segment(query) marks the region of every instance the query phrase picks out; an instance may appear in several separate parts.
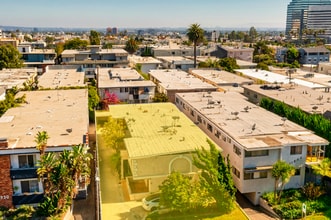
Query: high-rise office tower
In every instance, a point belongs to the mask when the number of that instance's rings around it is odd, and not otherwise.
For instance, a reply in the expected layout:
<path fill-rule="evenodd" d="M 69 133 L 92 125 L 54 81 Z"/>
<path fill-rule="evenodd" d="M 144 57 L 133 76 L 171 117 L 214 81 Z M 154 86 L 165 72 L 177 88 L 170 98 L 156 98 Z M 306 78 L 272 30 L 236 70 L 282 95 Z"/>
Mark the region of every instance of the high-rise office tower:
<path fill-rule="evenodd" d="M 299 37 L 301 37 L 304 30 L 307 29 L 307 25 L 308 15 L 309 6 L 320 5 L 326 6 L 327 5 L 331 5 L 331 1 L 329 0 L 291 0 L 293 1 L 288 4 L 287 10 L 286 31 L 286 35 L 296 35 Z"/>
<path fill-rule="evenodd" d="M 325 6 L 309 6 L 307 24 L 307 28 L 318 32 L 318 35 L 328 40 L 328 42 L 330 41 L 331 33 L 331 5 L 327 5 Z"/>

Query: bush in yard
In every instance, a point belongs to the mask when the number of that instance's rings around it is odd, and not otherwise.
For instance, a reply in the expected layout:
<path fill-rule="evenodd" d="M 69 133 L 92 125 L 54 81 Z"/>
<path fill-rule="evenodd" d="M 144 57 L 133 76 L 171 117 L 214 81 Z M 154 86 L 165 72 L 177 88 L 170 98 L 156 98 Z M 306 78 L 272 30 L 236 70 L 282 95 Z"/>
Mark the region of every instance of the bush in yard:
<path fill-rule="evenodd" d="M 315 200 L 319 197 L 325 193 L 325 191 L 319 186 L 311 182 L 307 183 L 302 189 L 303 194 L 304 194 L 308 200 Z"/>

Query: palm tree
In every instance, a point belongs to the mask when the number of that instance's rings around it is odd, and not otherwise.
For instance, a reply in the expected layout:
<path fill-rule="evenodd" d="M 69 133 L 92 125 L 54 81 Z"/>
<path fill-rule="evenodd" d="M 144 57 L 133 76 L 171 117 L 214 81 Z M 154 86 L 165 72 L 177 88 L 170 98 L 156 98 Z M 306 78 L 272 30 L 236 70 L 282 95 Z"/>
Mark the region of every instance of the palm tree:
<path fill-rule="evenodd" d="M 325 177 L 327 177 L 331 178 L 331 160 L 328 158 L 324 158 L 320 163 L 316 165 L 312 165 L 312 168 L 315 174 L 323 176 L 322 177 L 322 185 L 325 186 Z"/>
<path fill-rule="evenodd" d="M 50 137 L 49 136 L 47 132 L 48 131 L 38 131 L 38 132 L 35 137 L 35 142 L 37 143 L 36 147 L 40 152 L 40 154 L 41 156 L 45 154 L 45 151 L 47 146 L 47 142 Z"/>
<path fill-rule="evenodd" d="M 194 49 L 194 68 L 196 68 L 196 57 L 197 59 L 196 49 L 197 45 L 203 41 L 204 37 L 204 31 L 201 27 L 200 29 L 200 25 L 195 23 L 196 24 L 192 24 L 187 31 L 187 36 L 192 43 L 193 41 Z"/>
<path fill-rule="evenodd" d="M 275 178 L 274 193 L 274 199 L 276 202 L 277 196 L 277 190 L 279 183 L 281 183 L 281 187 L 280 188 L 278 197 L 278 201 L 280 201 L 281 195 L 281 193 L 286 183 L 288 183 L 290 179 L 295 173 L 295 167 L 289 164 L 282 160 L 278 160 L 273 166 L 271 172 L 273 178 Z"/>

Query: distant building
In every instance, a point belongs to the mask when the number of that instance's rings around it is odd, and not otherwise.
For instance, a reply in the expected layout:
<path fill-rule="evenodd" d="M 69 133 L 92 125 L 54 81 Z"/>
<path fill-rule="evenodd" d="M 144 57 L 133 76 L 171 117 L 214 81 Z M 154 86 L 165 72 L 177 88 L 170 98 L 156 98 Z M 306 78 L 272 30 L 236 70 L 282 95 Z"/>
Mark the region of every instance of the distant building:
<path fill-rule="evenodd" d="M 24 61 L 24 65 L 28 67 L 37 67 L 38 69 L 38 73 L 42 73 L 46 71 L 45 70 L 46 66 L 51 65 L 55 65 L 55 63 L 56 53 L 54 49 L 33 49 L 32 45 L 28 44 L 22 44 L 17 47 L 19 51 L 22 55 L 22 57 Z"/>
<path fill-rule="evenodd" d="M 123 49 L 102 49 L 102 45 L 91 45 L 88 50 L 64 50 L 61 55 L 62 57 L 62 64 L 73 65 L 80 65 L 85 73 L 86 77 L 91 79 L 95 78 L 96 74 L 96 68 L 98 67 L 102 68 L 123 67 L 128 67 L 129 63 L 128 58 L 128 53 Z"/>
<path fill-rule="evenodd" d="M 254 48 L 248 48 L 236 47 L 232 47 L 217 45 L 215 51 L 210 52 L 210 55 L 213 56 L 220 58 L 224 58 L 229 57 L 245 61 L 252 62 L 253 60 L 253 56 Z"/>
<path fill-rule="evenodd" d="M 112 31 L 111 33 L 114 35 L 117 35 L 118 33 L 118 29 L 115 27 L 114 28 L 113 26 Z"/>
<path fill-rule="evenodd" d="M 321 32 L 317 34 L 317 38 L 324 38 L 329 44 L 331 41 L 331 5 L 327 5 L 319 6 L 321 5 L 317 6 L 309 6 L 308 14 L 307 27 L 309 29 L 311 29 L 315 31 L 321 31 Z"/>
<path fill-rule="evenodd" d="M 159 69 L 162 63 L 161 61 L 153 57 L 145 57 L 133 55 L 128 58 L 132 67 L 134 67 L 138 64 L 141 65 L 141 70 L 143 73 L 147 73 L 151 70 L 155 69 Z"/>
<path fill-rule="evenodd" d="M 168 69 L 179 69 L 185 71 L 191 68 L 194 68 L 194 60 L 180 56 L 160 56 L 156 58 L 159 59 L 162 63 L 163 68 Z"/>
<path fill-rule="evenodd" d="M 17 47 L 19 43 L 19 41 L 17 39 L 13 38 L 1 38 L 0 36 L 0 46 L 9 44 L 16 48 L 17 48 Z"/>
<path fill-rule="evenodd" d="M 286 30 L 285 29 L 286 35 L 290 35 L 298 37 L 302 36 L 304 30 L 307 29 L 307 25 L 308 17 L 309 6 L 318 5 L 325 7 L 323 6 L 331 5 L 331 1 L 329 0 L 293 0 L 288 4 L 287 9 Z"/>
<path fill-rule="evenodd" d="M 302 64 L 314 64 L 316 65 L 320 63 L 318 62 L 329 62 L 330 58 L 330 51 L 324 47 L 322 46 L 320 47 L 302 48 L 299 49 L 299 63 Z"/>

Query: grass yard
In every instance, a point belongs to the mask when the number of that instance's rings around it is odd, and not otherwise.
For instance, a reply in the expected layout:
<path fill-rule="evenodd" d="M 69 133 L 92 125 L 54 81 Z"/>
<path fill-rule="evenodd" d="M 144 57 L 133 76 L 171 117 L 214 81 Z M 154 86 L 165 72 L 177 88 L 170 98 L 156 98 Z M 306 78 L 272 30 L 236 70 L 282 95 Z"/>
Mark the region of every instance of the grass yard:
<path fill-rule="evenodd" d="M 221 215 L 217 213 L 213 212 L 204 213 L 188 214 L 181 214 L 177 212 L 173 212 L 167 213 L 161 215 L 157 215 L 156 213 L 151 214 L 145 218 L 147 219 L 145 220 L 169 220 L 173 219 L 180 220 L 234 220 L 232 219 L 248 220 L 247 216 L 241 210 L 238 205 L 236 205 L 234 210 L 230 213 Z"/>

